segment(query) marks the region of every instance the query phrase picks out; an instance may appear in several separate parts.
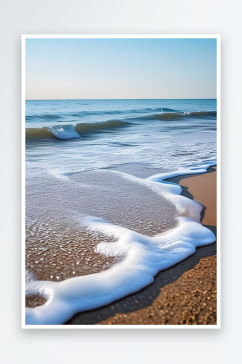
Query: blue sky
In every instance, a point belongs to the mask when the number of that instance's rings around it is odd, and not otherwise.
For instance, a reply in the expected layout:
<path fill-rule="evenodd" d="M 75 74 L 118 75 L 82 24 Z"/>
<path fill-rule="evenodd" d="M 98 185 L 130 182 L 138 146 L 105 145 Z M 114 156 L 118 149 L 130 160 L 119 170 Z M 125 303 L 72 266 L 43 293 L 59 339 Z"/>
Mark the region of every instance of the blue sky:
<path fill-rule="evenodd" d="M 202 98 L 216 98 L 216 39 L 147 39 L 143 38 L 101 39 L 81 39 L 28 38 L 26 42 L 26 99 L 137 99 Z"/>

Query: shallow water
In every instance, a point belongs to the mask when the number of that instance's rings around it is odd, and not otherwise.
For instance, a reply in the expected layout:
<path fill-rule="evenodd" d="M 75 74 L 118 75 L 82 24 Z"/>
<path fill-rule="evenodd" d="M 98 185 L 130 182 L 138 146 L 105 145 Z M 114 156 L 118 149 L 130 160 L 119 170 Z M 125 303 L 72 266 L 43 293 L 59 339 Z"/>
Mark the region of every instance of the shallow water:
<path fill-rule="evenodd" d="M 163 182 L 164 178 L 182 168 L 178 173 L 196 173 L 196 167 L 204 171 L 210 165 L 216 164 L 216 100 L 58 100 L 54 101 L 26 101 L 26 266 L 27 296 L 35 296 L 41 292 L 43 302 L 49 297 L 45 288 L 37 281 L 70 282 L 69 278 L 101 274 L 105 271 L 109 272 L 114 291 L 127 293 L 122 283 L 115 280 L 115 270 L 109 267 L 121 267 L 120 277 L 124 276 L 122 267 L 133 267 L 135 276 L 141 269 L 127 263 L 129 249 L 135 241 L 139 248 L 135 257 L 146 270 L 150 270 L 155 261 L 155 271 L 176 263 L 191 254 L 199 239 L 190 238 L 201 228 L 199 222 L 201 206 L 179 195 L 180 188 Z M 162 244 L 181 244 L 164 260 L 164 255 L 157 247 L 150 248 L 151 259 L 144 260 L 139 257 L 142 251 L 147 251 L 147 247 L 157 243 L 155 238 L 169 232 L 180 239 L 161 238 Z M 148 284 L 140 278 L 131 284 L 133 290 Z M 198 236 L 205 234 L 204 243 L 214 239 L 205 231 Z M 183 233 L 178 232 L 182 220 Z M 58 319 L 63 322 L 65 315 L 61 314 Z M 93 294 L 98 286 L 93 283 Z M 73 304 L 69 303 L 68 309 L 73 310 Z M 114 292 L 110 299 L 117 297 Z M 195 225 L 189 224 L 190 219 Z M 100 278 L 104 283 L 106 278 Z M 48 307 L 48 302 L 43 306 Z"/>

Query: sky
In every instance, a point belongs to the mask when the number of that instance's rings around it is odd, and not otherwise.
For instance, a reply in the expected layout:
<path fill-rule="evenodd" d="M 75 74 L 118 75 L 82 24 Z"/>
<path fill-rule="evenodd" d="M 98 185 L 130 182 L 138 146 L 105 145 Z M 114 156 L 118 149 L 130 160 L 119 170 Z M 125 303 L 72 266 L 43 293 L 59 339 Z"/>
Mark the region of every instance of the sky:
<path fill-rule="evenodd" d="M 26 38 L 25 43 L 25 83 L 27 100 L 50 99 L 203 99 L 216 98 L 217 78 L 216 39 L 210 38 L 159 39 L 155 38 L 119 38 L 114 39 L 82 38 Z"/>

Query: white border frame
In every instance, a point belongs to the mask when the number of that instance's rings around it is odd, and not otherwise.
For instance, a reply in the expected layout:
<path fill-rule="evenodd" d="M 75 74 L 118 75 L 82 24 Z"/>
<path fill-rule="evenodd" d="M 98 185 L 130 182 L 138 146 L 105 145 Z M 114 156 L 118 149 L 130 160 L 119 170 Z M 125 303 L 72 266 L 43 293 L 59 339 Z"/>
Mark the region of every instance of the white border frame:
<path fill-rule="evenodd" d="M 188 34 L 182 35 L 141 35 L 129 35 L 123 34 L 111 35 L 107 34 L 69 35 L 54 34 L 50 35 L 32 35 L 22 35 L 21 62 L 21 266 L 21 327 L 24 329 L 220 329 L 221 327 L 221 40 L 220 35 L 215 34 L 203 35 L 192 35 Z M 217 325 L 26 325 L 25 322 L 25 40 L 29 38 L 78 38 L 153 38 L 159 38 L 163 39 L 170 38 L 213 38 L 217 40 Z"/>

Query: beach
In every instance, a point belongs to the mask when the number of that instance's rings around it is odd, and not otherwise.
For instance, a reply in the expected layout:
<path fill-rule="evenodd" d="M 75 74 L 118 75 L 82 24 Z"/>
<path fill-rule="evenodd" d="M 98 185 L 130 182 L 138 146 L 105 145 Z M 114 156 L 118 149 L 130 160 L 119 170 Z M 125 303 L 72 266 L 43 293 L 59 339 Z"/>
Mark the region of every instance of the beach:
<path fill-rule="evenodd" d="M 210 276 L 215 262 L 207 262 L 208 257 L 214 255 L 216 195 L 215 170 L 208 168 L 217 164 L 216 134 L 217 124 L 216 100 L 35 100 L 26 101 L 26 174 L 25 259 L 26 325 L 61 325 L 68 321 L 74 324 L 90 324 L 123 323 L 132 325 L 153 323 L 182 324 L 188 322 L 215 323 L 214 308 L 209 306 L 215 299 L 214 284 L 204 286 L 199 282 L 207 280 L 190 270 L 195 269 Z M 201 304 L 192 308 L 179 309 L 192 299 L 195 303 L 200 300 Z M 186 293 L 193 287 L 193 299 Z M 200 284 L 207 293 L 200 295 Z M 174 296 L 173 291 L 180 296 L 181 302 Z M 155 307 L 162 316 L 154 315 Z M 184 283 L 189 285 L 182 294 Z M 187 272 L 194 278 L 186 277 Z M 202 303 L 202 313 L 198 310 Z M 203 300 L 208 298 L 209 305 Z M 204 225 L 200 224 L 201 217 Z"/>
<path fill-rule="evenodd" d="M 197 247 L 196 253 L 183 261 L 170 268 L 160 272 L 155 278 L 154 283 L 138 292 L 104 307 L 98 309 L 77 314 L 65 324 L 72 325 L 216 325 L 217 319 L 217 266 L 216 243 L 198 248 Z M 182 186 L 182 196 L 199 201 L 203 204 L 204 208 L 201 215 L 201 221 L 203 225 L 211 230 L 216 236 L 216 178 L 217 176 L 216 167 L 210 167 L 207 172 L 199 175 L 189 175 L 170 178 L 166 181 L 178 183 Z"/>

